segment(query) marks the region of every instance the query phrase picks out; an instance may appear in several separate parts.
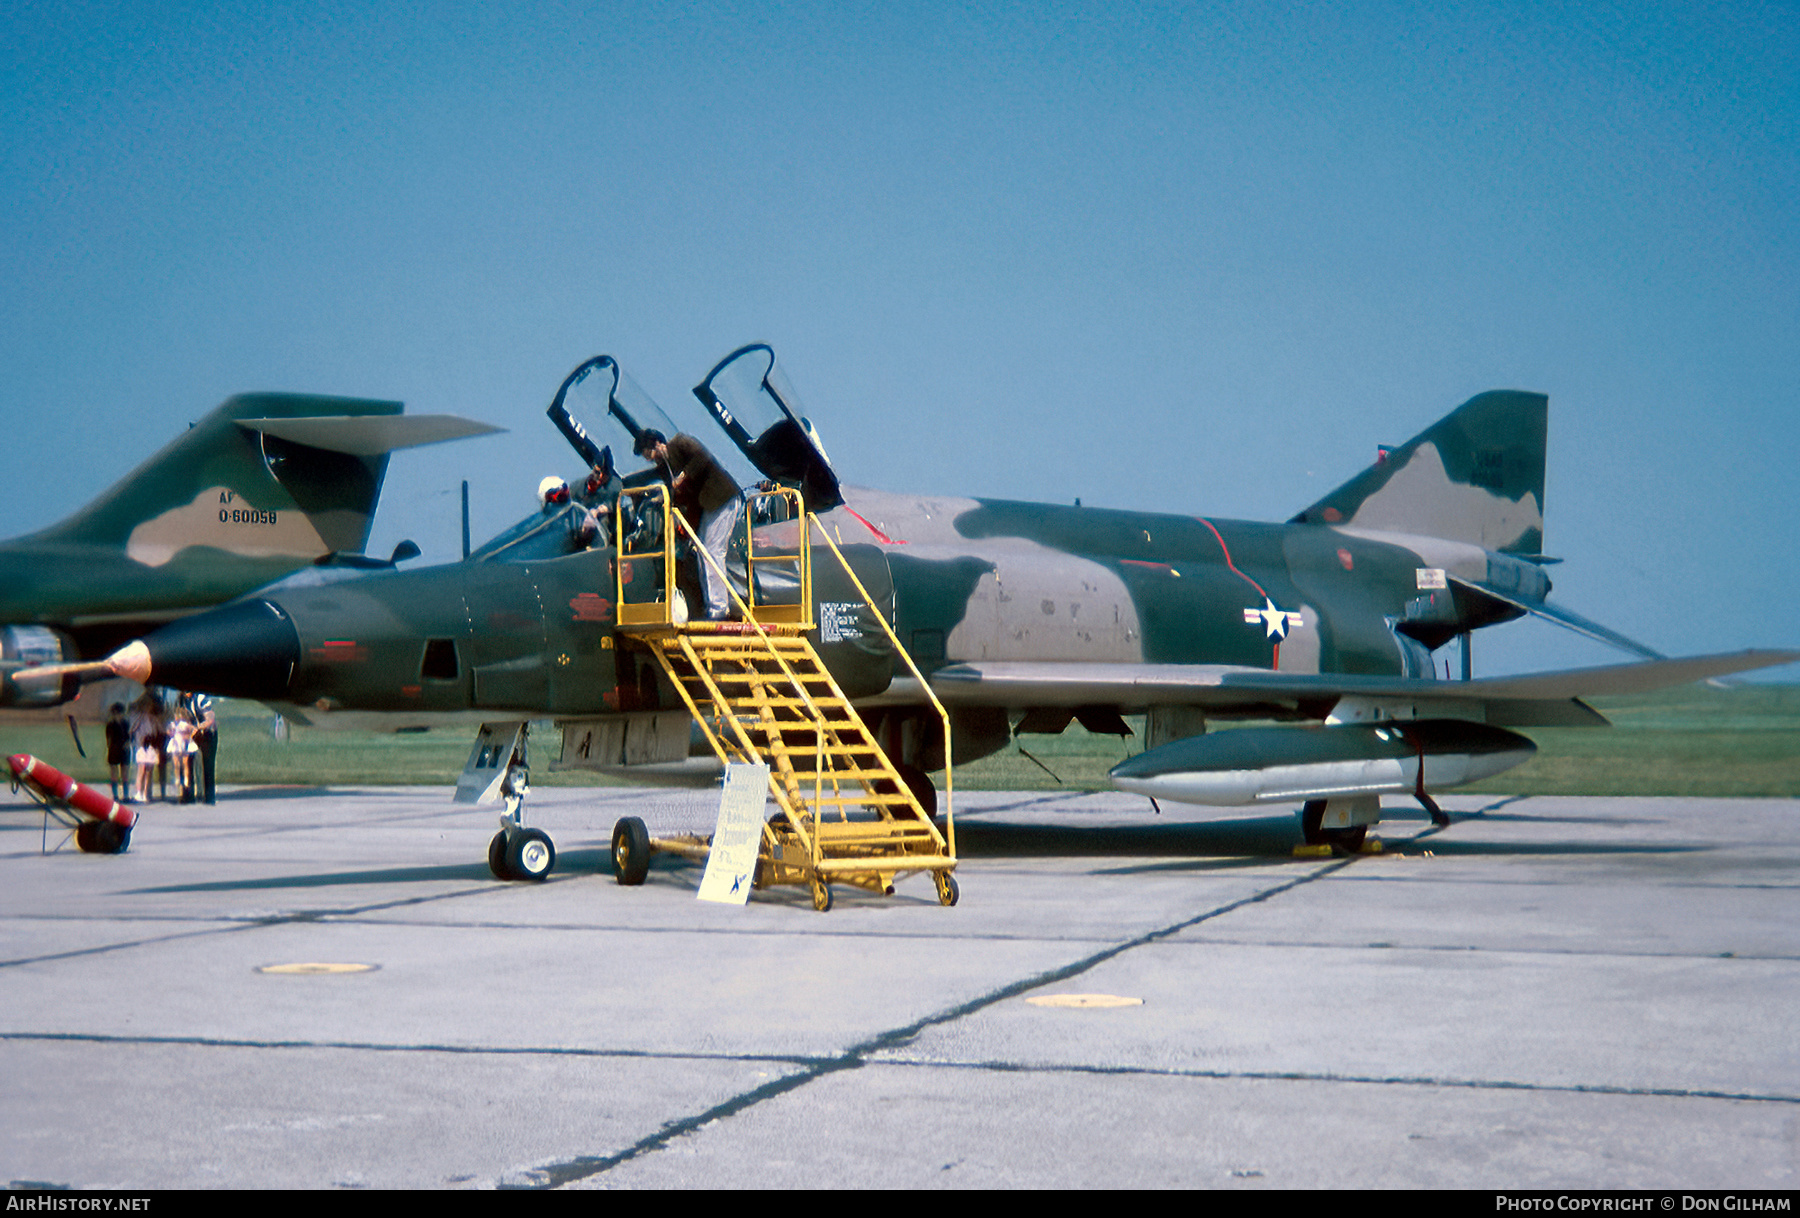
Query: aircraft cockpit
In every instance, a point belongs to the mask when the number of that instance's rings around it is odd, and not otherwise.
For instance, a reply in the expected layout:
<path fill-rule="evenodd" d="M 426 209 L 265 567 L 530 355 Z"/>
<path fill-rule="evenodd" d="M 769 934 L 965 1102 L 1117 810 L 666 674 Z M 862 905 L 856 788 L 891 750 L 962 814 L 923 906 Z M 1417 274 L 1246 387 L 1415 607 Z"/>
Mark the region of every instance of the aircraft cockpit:
<path fill-rule="evenodd" d="M 470 555 L 471 561 L 548 559 L 616 542 L 619 523 L 607 515 L 598 537 L 585 514 L 622 503 L 617 492 L 660 482 L 663 473 L 650 464 L 620 476 L 614 463 L 612 446 L 599 445 L 580 420 L 606 418 L 622 434 L 622 451 L 633 454 L 646 430 L 671 438 L 682 430 L 610 356 L 600 355 L 581 363 L 561 384 L 546 413 L 591 470 L 588 478 L 570 484 L 567 499 L 544 503 L 544 510 L 498 535 Z M 693 392 L 755 469 L 772 482 L 800 489 L 810 510 L 827 511 L 843 502 L 836 475 L 815 428 L 801 412 L 798 398 L 778 366 L 771 346 L 759 343 L 741 347 L 720 361 Z M 660 538 L 644 536 L 644 530 L 660 527 L 656 520 L 629 518 L 623 522 L 629 548 L 659 545 Z M 779 502 L 766 502 L 763 509 L 779 508 Z"/>
<path fill-rule="evenodd" d="M 565 491 L 539 487 L 540 512 L 517 523 L 471 553 L 470 561 L 551 559 L 593 547 L 608 547 L 616 541 L 617 522 L 611 518 L 620 489 L 646 485 L 660 480 L 660 471 L 649 465 L 620 476 L 611 445 L 601 446 L 587 431 L 580 418 L 606 418 L 625 433 L 624 451 L 634 451 L 638 437 L 650 428 L 672 436 L 679 429 L 611 356 L 600 355 L 582 363 L 563 381 L 546 413 L 590 469 L 587 476 L 568 484 Z M 626 520 L 627 538 L 635 544 L 654 541 L 638 535 L 654 522 Z"/>

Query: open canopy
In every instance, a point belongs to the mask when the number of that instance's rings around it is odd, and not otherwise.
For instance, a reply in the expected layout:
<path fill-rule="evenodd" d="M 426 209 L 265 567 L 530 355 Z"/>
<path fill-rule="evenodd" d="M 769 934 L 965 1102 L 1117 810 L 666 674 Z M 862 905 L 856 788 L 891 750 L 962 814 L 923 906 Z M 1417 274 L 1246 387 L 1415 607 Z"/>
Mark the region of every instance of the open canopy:
<path fill-rule="evenodd" d="M 624 432 L 626 452 L 636 451 L 638 437 L 646 430 L 660 431 L 666 439 L 680 430 L 656 404 L 620 367 L 611 356 L 599 355 L 579 365 L 561 385 L 546 413 L 590 467 L 603 467 L 602 448 L 589 436 L 578 416 L 609 419 L 614 427 Z"/>
<path fill-rule="evenodd" d="M 694 392 L 752 464 L 768 479 L 801 489 L 809 509 L 823 512 L 843 503 L 836 474 L 810 421 L 801 414 L 797 397 L 777 367 L 771 346 L 755 343 L 735 351 L 718 364 Z"/>

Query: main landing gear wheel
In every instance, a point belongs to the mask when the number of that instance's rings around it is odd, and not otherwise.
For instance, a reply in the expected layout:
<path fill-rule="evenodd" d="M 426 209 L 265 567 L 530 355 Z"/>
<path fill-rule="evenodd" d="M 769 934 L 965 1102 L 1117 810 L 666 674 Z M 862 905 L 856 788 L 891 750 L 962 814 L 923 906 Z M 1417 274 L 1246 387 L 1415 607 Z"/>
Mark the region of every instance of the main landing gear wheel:
<path fill-rule="evenodd" d="M 644 822 L 638 817 L 626 817 L 620 819 L 615 826 L 612 839 L 612 854 L 616 880 L 622 886 L 635 886 L 643 884 L 647 876 L 650 856 L 649 836 Z"/>
<path fill-rule="evenodd" d="M 923 809 L 928 819 L 936 819 L 938 812 L 938 793 L 929 776 L 917 767 L 904 763 L 895 763 L 895 769 L 907 787 Z"/>
<path fill-rule="evenodd" d="M 953 876 L 943 871 L 934 872 L 934 879 L 941 905 L 948 907 L 956 905 L 959 898 L 959 887 Z"/>
<path fill-rule="evenodd" d="M 505 847 L 505 863 L 513 878 L 522 880 L 543 881 L 555 865 L 555 848 L 548 835 L 537 829 L 525 829 L 512 834 Z"/>
<path fill-rule="evenodd" d="M 1348 854 L 1355 854 L 1360 852 L 1365 842 L 1368 826 L 1362 825 L 1345 828 L 1324 829 L 1322 822 L 1327 800 L 1309 800 L 1304 805 L 1302 815 L 1302 827 L 1305 844 L 1311 846 L 1325 845 Z"/>
<path fill-rule="evenodd" d="M 515 879 L 506 862 L 506 832 L 500 831 L 491 839 L 488 850 L 488 864 L 493 875 L 500 880 L 509 881 Z"/>

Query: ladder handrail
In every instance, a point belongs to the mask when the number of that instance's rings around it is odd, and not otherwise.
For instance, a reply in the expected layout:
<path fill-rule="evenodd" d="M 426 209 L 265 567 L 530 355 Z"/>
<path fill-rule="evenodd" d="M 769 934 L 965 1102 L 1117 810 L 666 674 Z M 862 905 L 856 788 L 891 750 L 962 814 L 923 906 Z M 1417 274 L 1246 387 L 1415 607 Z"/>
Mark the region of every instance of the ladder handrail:
<path fill-rule="evenodd" d="M 795 565 L 799 586 L 798 602 L 794 608 L 795 618 L 790 624 L 809 630 L 814 628 L 810 547 L 798 546 L 794 555 L 770 553 L 759 556 L 756 551 L 755 534 L 755 515 L 758 502 L 773 500 L 790 505 L 794 521 L 802 521 L 806 514 L 803 498 L 796 489 L 777 485 L 774 489 L 745 492 L 743 496 L 743 520 L 745 528 L 746 597 L 752 616 L 758 611 L 756 592 L 756 569 L 758 564 L 791 563 Z M 760 611 L 785 610 L 786 606 L 763 605 Z"/>
<path fill-rule="evenodd" d="M 631 561 L 655 559 L 661 563 L 664 599 L 660 617 L 663 623 L 672 622 L 676 580 L 674 549 L 668 530 L 668 523 L 671 516 L 669 490 L 665 484 L 659 482 L 640 487 L 624 488 L 618 493 L 614 507 L 616 608 L 620 625 L 656 624 L 653 616 L 642 622 L 625 620 L 637 616 L 630 610 L 649 609 L 648 605 L 629 605 L 626 600 L 626 571 Z M 662 519 L 659 551 L 629 554 L 625 550 L 627 540 L 624 525 L 624 511 L 626 499 L 649 495 L 656 499 L 655 509 L 659 511 Z"/>
<path fill-rule="evenodd" d="M 822 756 L 824 737 L 828 732 L 840 747 L 841 742 L 798 675 L 782 655 L 751 606 L 737 592 L 726 571 L 679 512 L 672 511 L 666 487 L 660 483 L 620 493 L 621 504 L 625 494 L 656 494 L 663 515 L 662 552 L 665 574 L 664 624 L 673 626 L 674 582 L 674 539 L 669 524 L 689 539 L 701 561 L 719 577 L 733 606 L 756 636 L 800 697 L 815 725 Z M 815 514 L 806 508 L 798 493 L 788 490 L 776 493 L 791 497 L 803 515 L 797 550 L 803 574 L 801 623 L 783 623 L 791 628 L 813 629 L 809 592 L 812 526 L 817 526 L 820 535 L 932 705 L 942 723 L 945 782 L 944 792 L 945 842 L 951 858 L 955 858 L 952 732 L 949 715 L 865 586 Z M 750 538 L 746 567 L 747 591 L 754 600 L 754 561 L 749 560 L 754 544 L 754 528 L 747 528 Z M 623 567 L 627 558 L 621 549 L 618 558 L 620 623 L 623 627 L 624 590 Z M 824 674 L 836 697 L 843 697 L 829 673 Z M 815 765 L 815 795 L 822 776 Z M 771 772 L 771 790 L 776 786 Z M 634 625 L 655 625 L 649 622 Z"/>
<path fill-rule="evenodd" d="M 955 854 L 953 806 L 952 747 L 951 725 L 947 712 L 879 609 L 872 597 L 814 513 L 809 510 L 806 515 L 806 535 L 802 540 L 803 546 L 810 544 L 812 526 L 817 525 L 819 533 L 874 615 L 893 646 L 923 690 L 942 721 L 944 737 L 945 809 L 947 843 L 951 854 Z"/>

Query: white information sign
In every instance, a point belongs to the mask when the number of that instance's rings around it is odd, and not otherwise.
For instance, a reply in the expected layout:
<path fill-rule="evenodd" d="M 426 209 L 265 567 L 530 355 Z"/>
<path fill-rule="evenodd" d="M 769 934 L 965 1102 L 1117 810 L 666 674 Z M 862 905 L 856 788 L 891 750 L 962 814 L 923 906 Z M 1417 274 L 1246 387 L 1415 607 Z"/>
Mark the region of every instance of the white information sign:
<path fill-rule="evenodd" d="M 726 769 L 719 814 L 709 854 L 697 896 L 701 901 L 746 904 L 752 886 L 765 817 L 768 796 L 769 766 L 759 764 L 729 764 Z"/>

